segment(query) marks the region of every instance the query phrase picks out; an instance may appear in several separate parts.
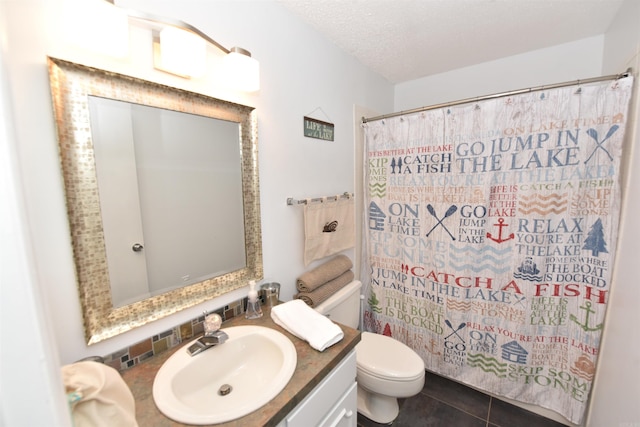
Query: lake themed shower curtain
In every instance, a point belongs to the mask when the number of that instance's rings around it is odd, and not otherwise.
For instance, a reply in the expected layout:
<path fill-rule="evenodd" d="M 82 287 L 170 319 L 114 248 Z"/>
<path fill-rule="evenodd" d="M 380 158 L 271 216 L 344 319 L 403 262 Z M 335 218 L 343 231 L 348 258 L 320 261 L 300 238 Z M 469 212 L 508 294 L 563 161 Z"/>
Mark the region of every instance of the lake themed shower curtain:
<path fill-rule="evenodd" d="M 423 358 L 428 370 L 492 393 L 554 410 L 576 424 L 582 421 L 592 384 L 610 290 L 620 207 L 620 161 L 633 78 L 569 86 L 462 104 L 367 122 L 365 126 L 365 221 L 363 239 L 364 329 L 394 337 L 414 349 Z"/>

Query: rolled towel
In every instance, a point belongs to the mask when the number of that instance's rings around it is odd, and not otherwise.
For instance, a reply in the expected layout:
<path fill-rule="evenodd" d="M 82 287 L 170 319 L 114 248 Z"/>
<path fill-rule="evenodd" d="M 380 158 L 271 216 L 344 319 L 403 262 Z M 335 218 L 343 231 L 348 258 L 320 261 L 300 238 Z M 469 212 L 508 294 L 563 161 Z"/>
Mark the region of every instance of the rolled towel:
<path fill-rule="evenodd" d="M 273 307 L 271 311 L 271 316 L 274 322 L 297 337 L 306 341 L 315 349 L 322 352 L 327 348 L 343 339 L 344 334 L 341 328 L 326 317 L 317 312 L 304 303 L 302 300 L 293 300 Z"/>
<path fill-rule="evenodd" d="M 337 291 L 353 281 L 354 277 L 354 274 L 351 269 L 336 278 L 317 288 L 310 292 L 300 292 L 293 297 L 302 300 L 311 307 L 315 307 L 327 299 Z"/>
<path fill-rule="evenodd" d="M 302 274 L 296 281 L 296 285 L 299 292 L 310 292 L 330 281 L 336 278 L 353 267 L 353 264 L 350 258 L 345 255 L 339 255 L 317 267 Z"/>

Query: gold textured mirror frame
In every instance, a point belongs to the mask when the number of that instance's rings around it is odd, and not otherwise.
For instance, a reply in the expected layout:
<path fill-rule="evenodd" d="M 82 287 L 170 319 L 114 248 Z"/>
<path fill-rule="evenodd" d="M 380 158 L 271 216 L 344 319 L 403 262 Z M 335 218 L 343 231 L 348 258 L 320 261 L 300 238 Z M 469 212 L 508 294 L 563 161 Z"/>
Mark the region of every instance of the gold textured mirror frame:
<path fill-rule="evenodd" d="M 253 108 L 158 84 L 49 57 L 48 64 L 54 111 L 56 122 L 77 283 L 82 310 L 86 341 L 90 345 L 96 343 L 206 301 L 246 285 L 249 280 L 263 279 L 262 250 L 258 169 L 257 118 Z M 88 96 L 96 96 L 230 121 L 239 123 L 240 132 L 246 259 L 245 268 L 115 309 L 112 302 L 93 146 L 89 113 Z"/>

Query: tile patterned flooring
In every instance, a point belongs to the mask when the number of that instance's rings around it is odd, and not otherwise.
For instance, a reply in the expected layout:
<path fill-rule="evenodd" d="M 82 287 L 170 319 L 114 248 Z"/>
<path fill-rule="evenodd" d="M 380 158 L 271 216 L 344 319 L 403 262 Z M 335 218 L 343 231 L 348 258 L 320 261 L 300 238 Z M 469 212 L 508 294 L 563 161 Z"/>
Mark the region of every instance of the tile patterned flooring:
<path fill-rule="evenodd" d="M 392 427 L 563 427 L 564 425 L 494 398 L 478 391 L 434 374 L 427 372 L 424 389 L 417 395 L 407 399 L 400 399 L 400 413 L 397 419 L 392 423 Z M 378 427 L 383 426 L 358 414 L 357 427 Z"/>

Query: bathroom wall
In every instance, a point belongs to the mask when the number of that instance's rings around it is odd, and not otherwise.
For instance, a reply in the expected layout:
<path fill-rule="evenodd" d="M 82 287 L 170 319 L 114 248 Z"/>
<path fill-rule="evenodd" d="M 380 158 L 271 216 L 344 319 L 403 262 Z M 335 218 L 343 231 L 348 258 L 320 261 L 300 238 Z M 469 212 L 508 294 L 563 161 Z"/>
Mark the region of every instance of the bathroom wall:
<path fill-rule="evenodd" d="M 435 104 L 542 85 L 592 77 L 600 75 L 602 63 L 604 36 L 601 35 L 547 48 L 467 67 L 396 85 L 394 99 L 394 111 L 401 111 Z"/>
<path fill-rule="evenodd" d="M 333 46 L 273 1 L 251 1 L 143 0 L 117 1 L 124 5 L 190 22 L 227 47 L 237 45 L 249 49 L 261 64 L 261 91 L 250 95 L 228 91 L 212 79 L 188 82 L 150 69 L 150 48 L 142 31 L 131 31 L 132 54 L 119 60 L 107 57 L 80 43 L 93 40 L 91 30 L 102 21 L 94 4 L 102 0 L 77 0 L 24 0 L 0 2 L 0 66 L 1 134 L 0 156 L 10 167 L 3 169 L 0 205 L 15 206 L 2 220 L 2 389 L 2 425 L 65 425 L 69 420 L 57 376 L 58 366 L 89 355 L 111 353 L 197 316 L 204 309 L 218 308 L 247 294 L 244 289 L 90 347 L 85 346 L 76 288 L 45 61 L 47 54 L 257 107 L 259 119 L 260 169 L 265 277 L 283 284 L 282 297 L 287 300 L 294 292 L 294 278 L 302 272 L 302 211 L 285 205 L 286 196 L 300 198 L 354 191 L 353 105 L 382 113 L 501 91 L 621 71 L 627 62 L 638 71 L 638 1 L 627 0 L 618 23 L 622 36 L 612 29 L 607 34 L 397 86 L 393 86 Z M 640 344 L 626 337 L 636 336 L 638 289 L 632 281 L 640 240 L 637 224 L 633 224 L 629 214 L 640 208 L 638 196 L 629 191 L 624 209 L 617 272 L 618 282 L 612 294 L 609 319 L 590 417 L 592 427 L 639 424 L 637 403 L 631 400 L 637 394 Z M 312 115 L 336 123 L 336 141 L 326 142 L 302 137 L 301 116 Z M 633 151 L 629 178 L 638 185 L 639 150 Z M 457 79 L 459 90 L 439 90 Z M 84 35 L 69 36 L 69 30 L 86 28 Z M 21 351 L 6 352 L 8 344 Z M 105 37 L 115 36 L 104 30 Z"/>
<path fill-rule="evenodd" d="M 640 1 L 626 0 L 612 27 L 605 34 L 497 60 L 397 85 L 395 89 L 394 111 L 401 111 L 439 103 L 536 86 L 624 72 L 630 66 L 637 80 L 640 66 Z M 635 86 L 635 105 L 630 116 L 637 118 L 627 133 L 628 146 L 624 155 L 623 202 L 616 265 L 599 361 L 586 425 L 591 427 L 626 426 L 640 426 L 640 412 L 637 398 L 640 394 L 640 344 L 636 338 L 640 317 L 637 306 L 640 301 L 640 289 L 637 282 L 637 262 L 640 251 L 640 225 L 635 219 L 640 208 L 640 199 L 637 188 L 640 183 L 640 154 L 638 148 L 638 83 L 636 79 Z M 518 404 L 533 411 L 565 423 L 564 419 L 553 412 L 535 406 Z"/>
<path fill-rule="evenodd" d="M 29 250 L 27 228 L 21 191 L 21 179 L 17 165 L 16 141 L 9 95 L 9 84 L 4 57 L 0 54 L 0 293 L 0 391 L 0 426 L 71 425 L 67 408 L 66 397 L 60 392 L 62 388 L 59 371 L 59 363 L 52 334 L 42 310 L 43 304 L 33 269 L 34 261 Z M 0 4 L 0 47 L 5 39 L 2 9 Z"/>
<path fill-rule="evenodd" d="M 90 347 L 85 345 L 80 308 L 76 288 L 46 65 L 47 54 L 257 107 L 258 114 L 261 197 L 265 279 L 282 283 L 282 297 L 287 300 L 293 295 L 296 277 L 305 270 L 302 260 L 303 234 L 301 208 L 286 206 L 286 197 L 302 198 L 354 192 L 353 108 L 356 104 L 380 111 L 392 110 L 393 89 L 391 85 L 321 37 L 274 1 L 118 1 L 120 5 L 185 21 L 199 28 L 226 47 L 241 46 L 251 51 L 261 66 L 261 90 L 253 95 L 230 92 L 213 80 L 185 80 L 150 69 L 151 42 L 145 39 L 146 32 L 134 29 L 131 33 L 132 54 L 122 59 L 109 58 L 78 44 L 92 37 L 90 28 L 100 22 L 100 14 L 92 16 L 101 0 L 23 0 L 19 2 L 1 2 L 0 9 L 4 15 L 3 32 L 7 37 L 2 53 L 6 60 L 16 135 L 17 167 L 21 172 L 30 248 L 34 255 L 35 286 L 42 292 L 47 321 L 52 329 L 60 362 L 68 363 L 92 354 L 108 354 L 195 317 L 205 309 L 215 309 L 247 294 L 245 289 L 212 300 L 202 305 Z M 302 119 L 306 114 L 335 124 L 335 142 L 303 138 Z M 72 31 L 81 22 L 86 33 L 73 36 Z"/>
<path fill-rule="evenodd" d="M 637 220 L 640 209 L 640 126 L 639 116 L 640 104 L 640 1 L 626 0 L 611 27 L 605 35 L 602 74 L 616 73 L 631 67 L 635 80 L 635 93 L 630 116 L 637 119 L 627 131 L 628 143 L 624 154 L 626 179 L 623 183 L 623 202 L 618 246 L 610 302 L 605 323 L 599 363 L 592 393 L 588 420 L 590 426 L 640 426 L 640 408 L 638 404 L 640 393 L 640 343 L 636 326 L 640 323 L 640 291 L 637 268 L 640 250 L 640 225 Z"/>

